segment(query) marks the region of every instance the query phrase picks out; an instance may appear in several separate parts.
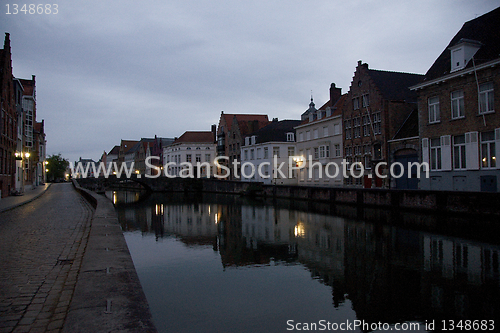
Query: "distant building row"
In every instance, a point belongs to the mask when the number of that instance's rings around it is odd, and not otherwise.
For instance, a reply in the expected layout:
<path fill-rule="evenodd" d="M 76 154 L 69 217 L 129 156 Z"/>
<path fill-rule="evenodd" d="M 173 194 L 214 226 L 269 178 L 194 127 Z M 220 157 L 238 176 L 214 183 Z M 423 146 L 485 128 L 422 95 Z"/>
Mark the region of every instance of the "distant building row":
<path fill-rule="evenodd" d="M 19 79 L 13 77 L 10 41 L 10 35 L 6 33 L 3 47 L 0 51 L 0 84 L 1 106 L 0 139 L 0 193 L 2 198 L 14 194 L 20 194 L 45 182 L 46 159 L 46 144 L 44 128 L 44 121 L 36 122 L 36 91 L 35 76 L 30 79 Z"/>
<path fill-rule="evenodd" d="M 143 162 L 143 156 L 158 156 L 159 166 L 168 165 L 169 175 L 180 175 L 187 170 L 180 162 L 207 163 L 198 170 L 203 177 L 225 174 L 224 166 L 231 169 L 230 179 L 262 182 L 270 184 L 282 184 L 316 186 L 382 187 L 403 189 L 500 191 L 500 163 L 495 162 L 500 153 L 500 34 L 500 7 L 491 12 L 465 23 L 425 75 L 375 70 L 359 60 L 348 92 L 343 94 L 332 82 L 329 100 L 317 110 L 312 98 L 308 108 L 301 116 L 300 120 L 270 120 L 265 114 L 229 114 L 221 112 L 219 124 L 206 132 L 186 132 L 180 137 L 160 145 L 156 139 L 143 139 L 139 142 L 123 141 L 108 154 L 125 163 L 135 159 L 138 173 L 148 173 Z M 280 162 L 288 162 L 290 155 L 297 169 L 288 177 L 277 176 L 273 158 Z M 412 167 L 412 163 L 428 163 L 430 171 L 428 179 L 423 175 L 424 167 Z M 224 157 L 219 167 L 213 167 L 213 160 L 218 157 Z M 346 173 L 342 168 L 342 162 L 346 162 Z"/>

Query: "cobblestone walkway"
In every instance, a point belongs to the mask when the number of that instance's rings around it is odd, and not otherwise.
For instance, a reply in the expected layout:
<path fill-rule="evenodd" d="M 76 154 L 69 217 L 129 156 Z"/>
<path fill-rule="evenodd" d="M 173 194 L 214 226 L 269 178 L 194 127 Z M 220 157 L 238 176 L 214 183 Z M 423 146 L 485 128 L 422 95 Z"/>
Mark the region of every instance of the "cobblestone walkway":
<path fill-rule="evenodd" d="M 59 332 L 63 325 L 74 290 L 89 232 L 93 209 L 74 189 L 71 183 L 52 184 L 45 194 L 32 202 L 0 214 L 0 332 Z"/>

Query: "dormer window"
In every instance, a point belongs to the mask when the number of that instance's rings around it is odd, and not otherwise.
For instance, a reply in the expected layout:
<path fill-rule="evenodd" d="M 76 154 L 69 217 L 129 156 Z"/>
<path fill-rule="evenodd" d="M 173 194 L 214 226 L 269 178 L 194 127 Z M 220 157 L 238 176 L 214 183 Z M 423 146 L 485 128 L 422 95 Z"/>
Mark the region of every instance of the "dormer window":
<path fill-rule="evenodd" d="M 294 133 L 287 133 L 287 142 L 293 142 L 295 141 L 294 137 Z"/>
<path fill-rule="evenodd" d="M 318 111 L 317 115 L 317 119 L 322 119 L 322 111 Z"/>
<path fill-rule="evenodd" d="M 477 41 L 465 39 L 461 39 L 455 46 L 450 47 L 451 57 L 451 68 L 450 72 L 458 71 L 465 68 L 470 60 L 471 60 L 477 51 L 478 51 L 482 44 Z"/>
<path fill-rule="evenodd" d="M 255 135 L 251 137 L 251 144 L 254 145 L 255 145 L 256 141 L 256 136 Z"/>
<path fill-rule="evenodd" d="M 326 117 L 330 117 L 332 113 L 332 111 L 330 107 L 327 107 L 326 112 Z"/>

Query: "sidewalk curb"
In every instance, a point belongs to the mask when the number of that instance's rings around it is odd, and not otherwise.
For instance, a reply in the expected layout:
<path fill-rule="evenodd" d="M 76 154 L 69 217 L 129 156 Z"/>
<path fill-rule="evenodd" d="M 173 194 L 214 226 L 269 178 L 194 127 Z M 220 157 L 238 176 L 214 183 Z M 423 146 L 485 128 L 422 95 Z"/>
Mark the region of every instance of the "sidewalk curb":
<path fill-rule="evenodd" d="M 95 209 L 91 222 L 87 242 L 67 316 L 61 332 L 129 332 L 145 332 L 156 333 L 149 306 L 141 285 L 120 225 L 117 214 L 113 205 L 109 199 L 103 196 L 82 188 L 73 180 L 74 187 Z"/>
<path fill-rule="evenodd" d="M 40 193 L 36 195 L 32 198 L 20 203 L 14 205 L 6 208 L 0 209 L 0 213 L 2 213 L 16 208 L 26 204 L 32 202 L 47 192 L 47 190 L 51 187 L 52 183 L 49 183 L 45 190 L 44 190 Z"/>

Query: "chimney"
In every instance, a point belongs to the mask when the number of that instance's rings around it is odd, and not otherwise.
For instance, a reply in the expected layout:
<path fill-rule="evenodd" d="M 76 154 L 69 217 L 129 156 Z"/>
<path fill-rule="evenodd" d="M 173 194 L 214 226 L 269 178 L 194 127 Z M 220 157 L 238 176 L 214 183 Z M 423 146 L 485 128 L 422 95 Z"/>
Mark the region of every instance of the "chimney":
<path fill-rule="evenodd" d="M 335 83 L 332 83 L 330 87 L 330 96 L 331 106 L 333 107 L 335 104 L 340 98 L 342 94 L 341 91 L 342 89 L 336 87 Z"/>
<path fill-rule="evenodd" d="M 217 128 L 215 124 L 214 123 L 211 127 L 211 131 L 213 134 L 214 138 L 214 142 L 218 141 L 217 140 Z"/>
<path fill-rule="evenodd" d="M 272 122 L 278 122 L 278 118 L 274 118 L 273 117 Z"/>

